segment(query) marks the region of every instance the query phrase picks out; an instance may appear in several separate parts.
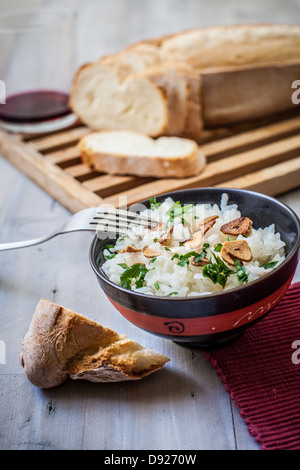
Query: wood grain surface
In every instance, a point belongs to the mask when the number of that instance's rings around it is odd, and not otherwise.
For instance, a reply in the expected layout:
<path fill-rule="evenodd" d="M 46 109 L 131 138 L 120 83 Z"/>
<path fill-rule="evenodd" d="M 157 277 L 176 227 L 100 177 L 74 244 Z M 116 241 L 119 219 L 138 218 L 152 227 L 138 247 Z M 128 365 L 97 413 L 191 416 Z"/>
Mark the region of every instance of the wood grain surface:
<path fill-rule="evenodd" d="M 51 450 L 61 449 L 74 450 L 99 449 L 104 450 L 256 450 L 260 447 L 249 434 L 246 426 L 217 375 L 200 351 L 187 349 L 147 333 L 130 324 L 113 308 L 100 289 L 89 264 L 88 253 L 92 235 L 86 232 L 64 235 L 40 246 L 1 253 L 0 288 L 0 342 L 5 345 L 5 361 L 0 361 L 0 449 Z M 82 381 L 68 381 L 54 389 L 43 391 L 29 383 L 19 362 L 22 340 L 28 328 L 36 305 L 42 296 L 76 311 L 170 357 L 170 362 L 160 371 L 136 383 L 94 384 Z M 76 48 L 78 64 L 98 58 L 102 54 L 114 52 L 143 37 L 151 37 L 197 26 L 262 21 L 299 22 L 300 0 L 287 3 L 282 0 L 242 2 L 238 1 L 196 0 L 88 0 L 84 2 L 73 2 L 78 10 Z M 81 201 L 82 205 L 95 203 L 96 199 L 87 200 L 87 194 L 113 201 L 114 195 L 106 175 L 95 175 L 91 179 L 80 162 L 74 144 L 64 148 L 53 148 L 50 137 L 36 140 L 30 151 L 35 158 L 42 150 L 44 158 L 40 163 L 40 172 L 50 174 L 52 190 L 42 189 L 32 173 L 28 161 L 23 174 L 4 158 L 0 158 L 0 242 L 13 241 L 35 237 L 51 232 L 68 218 L 71 212 L 80 208 L 76 197 L 76 206 L 65 207 L 57 201 L 57 191 L 65 198 L 52 163 L 59 164 L 64 172 L 69 201 L 77 191 L 87 190 Z M 288 125 L 272 124 L 280 135 L 280 143 L 274 142 L 266 128 L 252 132 L 250 141 L 242 132 L 234 143 L 235 150 L 231 157 L 232 173 L 228 172 L 227 185 L 246 186 L 269 193 L 280 188 L 279 199 L 288 204 L 300 215 L 300 189 L 295 189 L 299 184 L 299 145 L 298 122 L 293 121 L 294 130 Z M 216 174 L 228 151 L 232 152 L 232 141 L 205 143 L 206 154 L 212 156 L 206 171 L 201 177 L 214 184 L 219 184 Z M 135 200 L 131 177 L 115 177 L 114 184 L 120 194 L 129 185 L 127 194 Z M 147 196 L 150 181 L 142 181 L 140 196 Z M 271 168 L 262 169 L 256 164 L 261 159 L 272 162 Z M 258 141 L 262 143 L 259 154 L 252 152 Z M 190 185 L 199 185 L 200 181 L 191 179 Z M 300 280 L 299 267 L 293 280 Z M 14 159 L 18 159 L 18 147 L 16 143 Z M 74 130 L 74 143 L 78 137 L 78 130 Z M 243 169 L 242 173 L 235 172 L 240 164 Z M 271 187 L 266 186 L 271 176 L 273 182 Z M 9 1 L 10 7 L 17 5 L 17 1 Z M 100 182 L 103 193 L 98 193 Z M 172 189 L 172 180 L 167 189 Z"/>
<path fill-rule="evenodd" d="M 147 199 L 166 192 L 189 188 L 210 186 L 235 187 L 242 189 L 258 189 L 265 194 L 276 196 L 293 189 L 300 187 L 299 175 L 300 171 L 299 159 L 300 143 L 300 120 L 298 111 L 292 113 L 292 117 L 274 117 L 274 122 L 245 124 L 242 129 L 228 128 L 226 136 L 221 137 L 211 130 L 209 139 L 205 136 L 199 144 L 199 150 L 205 155 L 206 163 L 204 170 L 197 175 L 186 178 L 157 178 L 113 175 L 100 173 L 82 162 L 78 145 L 79 139 L 91 131 L 79 123 L 73 128 L 42 136 L 13 135 L 0 130 L 0 151 L 4 157 L 69 210 L 74 213 L 81 209 L 106 203 L 118 207 L 125 205 L 129 207 L 143 199 Z"/>

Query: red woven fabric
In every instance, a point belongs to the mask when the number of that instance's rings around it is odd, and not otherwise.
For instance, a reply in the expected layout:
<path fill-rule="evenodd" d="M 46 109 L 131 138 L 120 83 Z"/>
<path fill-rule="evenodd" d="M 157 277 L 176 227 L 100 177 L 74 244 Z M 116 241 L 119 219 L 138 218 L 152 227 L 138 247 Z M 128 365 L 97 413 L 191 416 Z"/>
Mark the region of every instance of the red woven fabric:
<path fill-rule="evenodd" d="M 292 285 L 275 309 L 257 324 L 250 328 L 237 340 L 231 344 L 216 350 L 203 353 L 218 373 L 226 389 L 245 421 L 249 432 L 261 446 L 265 450 L 300 450 L 300 282 Z"/>

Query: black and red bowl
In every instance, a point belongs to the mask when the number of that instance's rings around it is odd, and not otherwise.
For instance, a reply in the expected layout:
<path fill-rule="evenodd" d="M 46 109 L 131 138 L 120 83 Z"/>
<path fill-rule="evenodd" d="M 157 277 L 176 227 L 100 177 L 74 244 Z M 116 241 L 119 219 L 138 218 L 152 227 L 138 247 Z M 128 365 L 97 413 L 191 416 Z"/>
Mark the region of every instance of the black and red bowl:
<path fill-rule="evenodd" d="M 101 268 L 104 261 L 103 251 L 109 239 L 101 240 L 96 236 L 91 244 L 90 253 L 90 262 L 101 287 L 115 308 L 129 321 L 139 327 L 151 333 L 171 340 L 188 347 L 213 348 L 221 346 L 238 337 L 248 328 L 260 320 L 276 306 L 287 290 L 293 278 L 298 262 L 298 255 L 300 243 L 300 226 L 298 217 L 291 209 L 282 203 L 270 197 L 250 191 L 224 188 L 202 188 L 178 191 L 157 196 L 157 201 L 162 201 L 169 196 L 183 204 L 198 203 L 220 204 L 221 196 L 225 191 L 229 197 L 229 204 L 233 203 L 237 204 L 242 215 L 251 218 L 255 229 L 268 226 L 274 223 L 276 232 L 279 232 L 286 245 L 286 258 L 284 262 L 260 279 L 230 290 L 197 297 L 165 297 L 143 294 L 128 290 L 117 285 L 109 280 Z M 148 206 L 148 201 L 141 201 L 141 204 Z"/>

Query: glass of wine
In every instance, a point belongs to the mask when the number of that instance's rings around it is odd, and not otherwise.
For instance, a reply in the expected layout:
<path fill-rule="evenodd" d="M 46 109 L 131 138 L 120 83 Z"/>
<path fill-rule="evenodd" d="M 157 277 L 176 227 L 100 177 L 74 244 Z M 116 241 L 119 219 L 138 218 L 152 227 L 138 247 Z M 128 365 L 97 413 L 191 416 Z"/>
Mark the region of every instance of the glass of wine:
<path fill-rule="evenodd" d="M 8 131 L 33 134 L 58 130 L 70 126 L 76 122 L 76 118 L 72 113 L 68 105 L 70 88 L 75 70 L 74 43 L 75 11 L 62 8 L 50 8 L 46 7 L 30 8 L 0 12 L 0 126 Z"/>

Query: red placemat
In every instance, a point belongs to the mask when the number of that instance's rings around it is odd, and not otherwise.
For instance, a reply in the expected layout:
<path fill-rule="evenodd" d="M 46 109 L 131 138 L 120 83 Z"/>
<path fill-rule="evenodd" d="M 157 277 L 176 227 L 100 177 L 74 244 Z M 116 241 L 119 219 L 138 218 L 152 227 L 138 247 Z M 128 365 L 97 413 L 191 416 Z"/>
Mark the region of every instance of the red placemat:
<path fill-rule="evenodd" d="M 261 321 L 249 329 L 237 340 L 233 343 L 220 349 L 203 353 L 218 373 L 226 389 L 245 421 L 249 432 L 261 446 L 265 450 L 300 450 L 300 281 L 290 286 L 284 297 L 276 307 Z"/>

